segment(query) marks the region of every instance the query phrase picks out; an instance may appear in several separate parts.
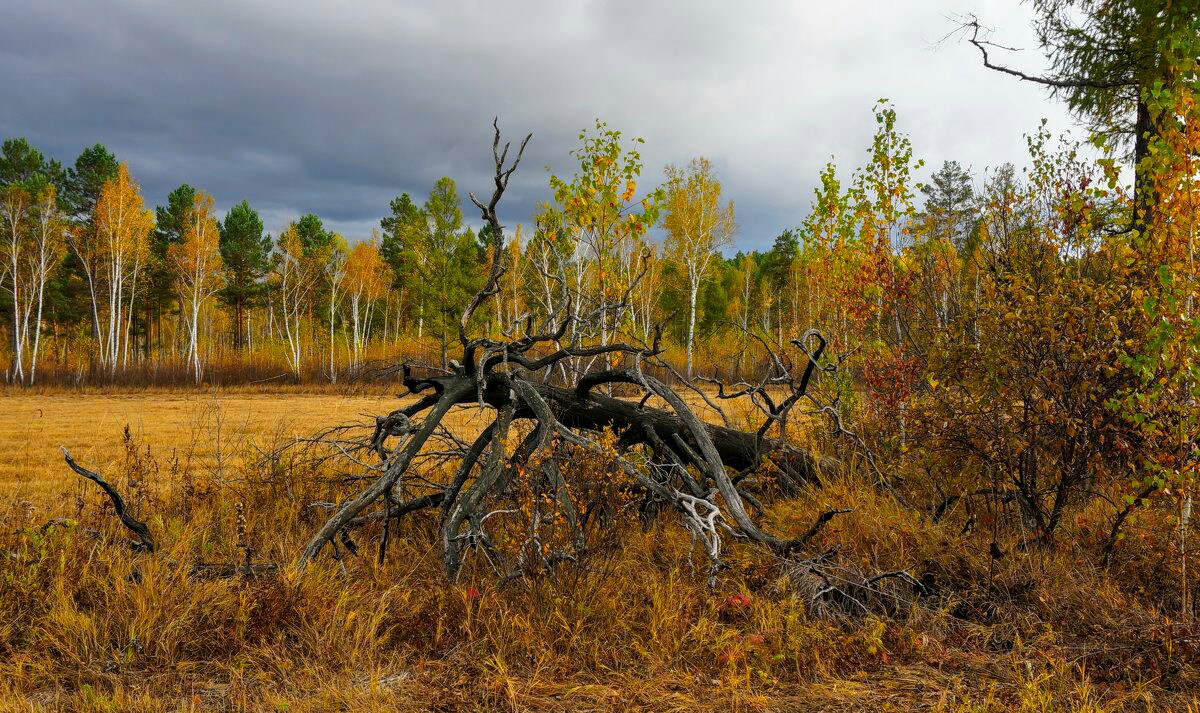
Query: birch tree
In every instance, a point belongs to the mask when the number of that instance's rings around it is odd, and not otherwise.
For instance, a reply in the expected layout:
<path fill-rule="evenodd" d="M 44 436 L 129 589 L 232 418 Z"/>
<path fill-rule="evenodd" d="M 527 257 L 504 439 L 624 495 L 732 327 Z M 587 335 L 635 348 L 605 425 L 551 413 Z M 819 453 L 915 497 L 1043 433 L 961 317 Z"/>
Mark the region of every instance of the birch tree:
<path fill-rule="evenodd" d="M 663 197 L 661 189 L 650 192 L 640 200 L 635 200 L 642 164 L 639 150 L 622 148 L 622 133 L 597 120 L 594 134 L 584 131 L 578 135 L 582 145 L 570 154 L 579 162 L 580 171 L 567 180 L 552 174 L 550 184 L 572 243 L 574 298 L 572 304 L 570 342 L 598 338 L 600 345 L 607 345 L 620 328 L 622 318 L 632 314 L 626 296 L 632 286 L 629 257 L 644 250 L 641 239 L 657 219 Z M 584 319 L 585 302 L 587 311 L 595 314 L 595 319 Z M 582 365 L 574 359 L 572 365 L 577 372 Z M 633 140 L 636 146 L 644 143 L 641 138 Z"/>
<path fill-rule="evenodd" d="M 26 252 L 27 282 L 28 287 L 23 319 L 23 338 L 28 345 L 30 329 L 32 332 L 32 343 L 29 347 L 29 365 L 28 382 L 31 386 L 35 381 L 38 358 L 41 342 L 45 289 L 50 277 L 60 264 L 65 253 L 67 224 L 59 208 L 57 192 L 53 185 L 47 184 L 38 191 L 33 202 L 30 219 L 29 248 Z"/>
<path fill-rule="evenodd" d="M 23 287 L 20 266 L 23 262 L 31 201 L 29 193 L 21 184 L 13 184 L 0 188 L 0 213 L 4 226 L 4 241 L 2 247 L 12 300 L 11 349 L 12 354 L 11 379 L 19 383 L 24 383 L 22 324 L 20 307 Z"/>
<path fill-rule="evenodd" d="M 721 186 L 707 158 L 693 159 L 686 168 L 667 166 L 666 211 L 663 224 L 667 237 L 667 249 L 685 268 L 687 280 L 688 320 L 686 333 L 687 375 L 692 377 L 697 297 L 701 282 L 708 273 L 712 260 L 722 248 L 731 245 L 735 226 L 732 200 L 722 206 L 721 197 Z"/>
<path fill-rule="evenodd" d="M 99 143 L 83 150 L 66 173 L 62 198 L 71 219 L 70 230 L 67 235 L 68 245 L 77 258 L 87 284 L 92 332 L 98 355 L 103 358 L 101 347 L 104 335 L 100 323 L 100 307 L 102 300 L 100 281 L 102 274 L 100 241 L 95 223 L 96 207 L 105 183 L 116 178 L 119 166 L 117 158 Z"/>
<path fill-rule="evenodd" d="M 202 191 L 196 191 L 192 205 L 185 215 L 182 242 L 168 247 L 168 260 L 175 274 L 177 296 L 181 305 L 188 336 L 188 358 L 197 385 L 203 380 L 203 363 L 200 355 L 199 328 L 203 308 L 222 286 L 222 261 L 219 250 L 219 230 L 212 196 Z"/>
<path fill-rule="evenodd" d="M 377 232 L 373 232 L 371 241 L 357 244 L 349 253 L 346 259 L 345 274 L 352 330 L 351 345 L 352 366 L 358 367 L 362 365 L 364 350 L 369 341 L 374 307 L 376 303 L 387 291 L 389 278 L 387 266 L 380 252 Z"/>
<path fill-rule="evenodd" d="M 149 238 L 154 225 L 153 214 L 145 208 L 138 184 L 131 178 L 126 164 L 120 164 L 116 177 L 104 183 L 92 217 L 100 256 L 99 266 L 102 274 L 107 326 L 101 333 L 97 346 L 101 364 L 114 373 L 119 363 L 128 361 L 128 346 L 134 303 L 137 295 L 138 277 L 149 253 Z M 99 305 L 93 299 L 93 312 L 99 322 Z"/>
<path fill-rule="evenodd" d="M 329 289 L 328 298 L 329 372 L 329 379 L 336 384 L 337 376 L 335 345 L 335 319 L 339 303 L 342 297 L 341 288 L 346 276 L 347 245 L 345 239 L 340 235 L 335 233 L 330 235 L 330 242 L 325 250 L 326 256 L 321 262 L 325 279 Z"/>
<path fill-rule="evenodd" d="M 293 221 L 278 237 L 271 280 L 280 314 L 278 319 L 286 341 L 288 361 L 296 377 L 300 378 L 302 350 L 301 330 L 307 295 L 313 281 L 313 271 L 310 261 L 306 259 L 297 228 Z"/>

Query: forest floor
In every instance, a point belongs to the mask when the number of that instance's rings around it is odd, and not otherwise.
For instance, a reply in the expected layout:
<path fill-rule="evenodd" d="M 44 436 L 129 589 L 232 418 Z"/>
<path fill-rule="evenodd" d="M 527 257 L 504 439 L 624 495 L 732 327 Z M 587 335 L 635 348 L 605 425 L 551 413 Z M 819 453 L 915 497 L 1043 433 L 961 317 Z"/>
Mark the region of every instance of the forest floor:
<path fill-rule="evenodd" d="M 805 609 L 786 564 L 752 548 L 732 545 L 716 590 L 708 588 L 702 559 L 679 527 L 641 527 L 635 515 L 613 525 L 610 544 L 581 572 L 501 590 L 483 568 L 468 570 L 457 584 L 445 580 L 435 551 L 432 513 L 408 523 L 382 565 L 372 554 L 335 563 L 326 557 L 301 578 L 285 568 L 320 520 L 306 505 L 321 488 L 262 476 L 263 453 L 290 439 L 349 421 L 367 422 L 402 403 L 395 395 L 234 391 L 214 392 L 43 393 L 0 397 L 0 710 L 816 710 L 1200 710 L 1197 644 L 1200 632 L 1142 603 L 1138 592 L 1152 585 L 1152 567 L 1107 574 L 1094 566 L 1094 552 L 1072 549 L 989 560 L 987 541 L 962 533 L 961 522 L 931 523 L 850 474 L 768 508 L 768 520 L 778 531 L 803 531 L 829 506 L 855 508 L 821 532 L 813 548 L 837 547 L 844 567 L 875 571 L 905 569 L 937 576 L 944 594 L 929 600 L 904 599 L 885 614 L 824 620 Z M 98 490 L 66 469 L 59 447 L 122 487 L 161 543 L 157 554 L 134 553 L 111 540 L 125 536 Z M 280 562 L 281 572 L 256 579 L 196 580 L 175 564 L 195 560 L 237 562 L 243 539 L 253 540 L 256 560 Z M 483 422 L 463 409 L 450 424 L 467 434 Z M 79 523 L 79 529 L 41 526 L 60 515 Z"/>

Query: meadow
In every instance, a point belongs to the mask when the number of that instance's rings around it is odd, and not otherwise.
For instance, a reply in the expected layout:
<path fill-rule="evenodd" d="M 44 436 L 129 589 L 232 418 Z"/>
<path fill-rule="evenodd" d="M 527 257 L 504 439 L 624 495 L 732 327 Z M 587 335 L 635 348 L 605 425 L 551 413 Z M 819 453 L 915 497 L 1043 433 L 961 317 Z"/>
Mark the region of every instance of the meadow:
<path fill-rule="evenodd" d="M 854 506 L 817 535 L 814 550 L 837 546 L 843 568 L 913 569 L 937 578 L 940 594 L 926 599 L 896 595 L 895 606 L 865 616 L 827 617 L 805 607 L 803 575 L 760 548 L 729 550 L 729 568 L 710 589 L 702 559 L 685 531 L 662 522 L 642 523 L 632 508 L 617 514 L 585 566 L 514 584 L 499 583 L 483 569 L 467 569 L 456 583 L 447 580 L 429 544 L 436 536 L 434 515 L 407 519 L 382 564 L 369 552 L 319 560 L 301 577 L 288 566 L 320 519 L 310 506 L 330 490 L 320 466 L 267 456 L 283 443 L 338 423 L 384 412 L 399 402 L 394 395 L 234 391 L 226 392 L 48 393 L 3 396 L 2 539 L 0 618 L 0 708 L 7 710 L 841 710 L 1196 710 L 1194 648 L 1188 633 L 1166 626 L 1129 586 L 1091 566 L 1079 546 L 989 558 L 985 541 L 951 517 L 938 523 L 917 516 L 854 472 L 845 472 L 816 490 L 770 503 L 766 520 L 779 530 L 803 531 L 830 503 Z M 101 491 L 64 467 L 59 445 L 120 487 L 159 540 L 159 552 L 133 552 Z M 189 573 L 184 562 L 236 563 L 248 557 L 281 566 L 258 576 L 210 578 Z M 478 414 L 463 408 L 449 423 L 470 432 Z M 379 534 L 367 527 L 354 536 L 367 545 Z"/>
<path fill-rule="evenodd" d="M 395 397 L 279 393 L 131 392 L 121 393 L 50 393 L 35 395 L 10 394 L 3 397 L 3 424 L 0 428 L 0 486 L 6 494 L 46 509 L 73 495 L 84 482 L 65 467 L 59 447 L 68 447 L 74 456 L 104 472 L 120 464 L 125 452 L 123 435 L 127 426 L 135 441 L 183 462 L 183 466 L 219 470 L 229 461 L 239 461 L 247 444 L 305 435 L 334 423 L 384 411 Z"/>

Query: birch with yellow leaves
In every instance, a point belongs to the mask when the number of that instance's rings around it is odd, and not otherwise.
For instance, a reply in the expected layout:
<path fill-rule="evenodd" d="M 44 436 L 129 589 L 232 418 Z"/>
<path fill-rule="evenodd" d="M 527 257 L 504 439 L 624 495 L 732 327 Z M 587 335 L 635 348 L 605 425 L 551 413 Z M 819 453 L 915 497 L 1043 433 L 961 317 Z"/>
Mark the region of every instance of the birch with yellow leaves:
<path fill-rule="evenodd" d="M 697 298 L 701 282 L 709 271 L 710 265 L 721 249 L 731 245 L 735 226 L 732 200 L 722 206 L 721 197 L 721 185 L 708 158 L 693 159 L 685 169 L 669 165 L 665 171 L 667 180 L 664 226 L 667 236 L 667 251 L 685 267 L 687 278 L 688 316 L 686 338 L 687 376 L 692 377 L 697 305 Z"/>
<path fill-rule="evenodd" d="M 88 237 L 95 242 L 88 247 L 98 253 L 97 274 L 88 278 L 100 283 L 100 289 L 92 286 L 93 317 L 97 325 L 101 325 L 100 300 L 105 300 L 107 326 L 97 332 L 99 364 L 114 374 L 118 364 L 128 364 L 130 331 L 139 277 L 149 255 L 149 238 L 154 226 L 153 213 L 145 209 L 139 186 L 130 176 L 127 165 L 121 163 L 116 177 L 104 184 L 94 210 L 93 221 L 94 230 Z"/>
<path fill-rule="evenodd" d="M 350 250 L 345 263 L 345 280 L 347 288 L 352 329 L 351 346 L 352 367 L 361 367 L 364 350 L 370 338 L 372 320 L 376 303 L 386 294 L 388 287 L 387 270 L 378 246 L 378 234 L 376 230 L 369 242 L 360 243 Z"/>
<path fill-rule="evenodd" d="M 219 250 L 219 234 L 212 195 L 198 190 L 187 214 L 182 243 L 169 247 L 168 258 L 176 273 L 176 289 L 188 336 L 188 361 L 191 365 L 196 383 L 200 383 L 203 376 L 203 365 L 199 340 L 200 322 L 205 305 L 223 285 L 221 256 Z"/>

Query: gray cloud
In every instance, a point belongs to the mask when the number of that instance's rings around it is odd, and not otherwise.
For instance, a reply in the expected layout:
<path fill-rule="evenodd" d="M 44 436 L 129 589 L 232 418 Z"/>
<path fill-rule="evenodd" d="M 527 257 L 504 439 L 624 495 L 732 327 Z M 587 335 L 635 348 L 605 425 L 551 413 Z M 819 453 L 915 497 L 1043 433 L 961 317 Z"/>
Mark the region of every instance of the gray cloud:
<path fill-rule="evenodd" d="M 600 117 L 628 135 L 645 137 L 646 178 L 658 181 L 663 166 L 703 154 L 712 159 L 737 207 L 740 248 L 764 248 L 781 229 L 798 223 L 808 208 L 818 170 L 833 155 L 845 171 L 862 162 L 873 130 L 872 104 L 889 96 L 919 155 L 934 166 L 951 157 L 978 169 L 1024 158 L 1023 136 L 1046 115 L 1056 131 L 1070 126 L 1067 116 L 1038 89 L 982 70 L 972 47 L 953 41 L 934 47 L 958 13 L 975 11 L 995 26 L 1007 42 L 1033 47 L 1027 7 L 999 0 L 847 0 L 841 3 L 779 2 L 542 0 L 423 2 L 404 0 L 310 2 L 211 0 L 202 4 L 142 0 L 9 2 L 0 7 L 0 136 L 21 135 L 68 163 L 83 146 L 100 141 L 129 163 L 152 205 L 183 181 L 213 192 L 221 208 L 248 198 L 274 231 L 303 212 L 314 211 L 352 239 L 365 237 L 401 190 L 422 198 L 440 175 L 452 175 L 463 191 L 489 189 L 490 119 L 497 114 L 508 136 L 532 130 L 535 139 L 503 205 L 508 223 L 527 220 L 536 202 L 548 198 L 545 166 L 568 174 L 578 131 Z M 1032 49 L 1012 59 L 1036 71 L 1042 58 Z"/>

